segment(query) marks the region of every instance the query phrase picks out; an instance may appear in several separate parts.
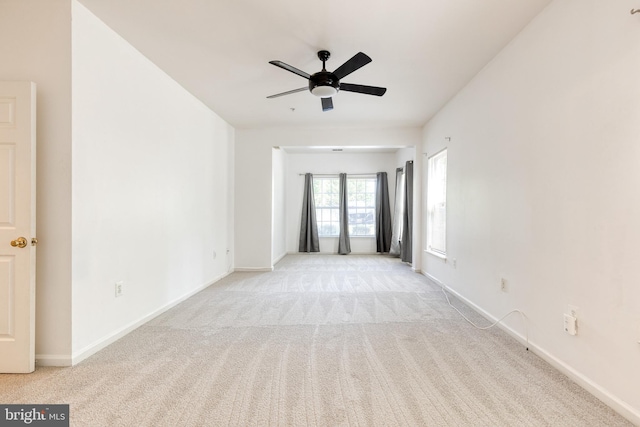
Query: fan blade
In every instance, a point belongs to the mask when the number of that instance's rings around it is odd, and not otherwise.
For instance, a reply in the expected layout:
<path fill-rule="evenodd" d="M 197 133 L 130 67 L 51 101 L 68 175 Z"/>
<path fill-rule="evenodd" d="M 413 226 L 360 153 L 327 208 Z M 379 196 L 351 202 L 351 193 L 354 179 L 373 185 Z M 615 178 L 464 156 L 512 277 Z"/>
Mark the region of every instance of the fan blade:
<path fill-rule="evenodd" d="M 304 87 L 302 88 L 296 89 L 285 92 L 267 96 L 268 99 L 275 98 L 282 96 L 291 94 L 304 91 L 308 91 L 308 87 Z"/>
<path fill-rule="evenodd" d="M 270 61 L 269 63 L 286 70 L 303 77 L 307 79 L 310 79 L 311 75 L 307 73 L 292 66 L 277 60 L 273 60 L 275 61 Z"/>
<path fill-rule="evenodd" d="M 334 76 L 335 74 L 339 80 L 348 75 L 372 61 L 372 59 L 365 54 L 361 52 L 359 52 L 333 72 Z"/>
<path fill-rule="evenodd" d="M 330 97 L 328 98 L 321 98 L 321 100 L 323 112 L 329 111 L 333 109 L 333 105 L 332 98 Z"/>
<path fill-rule="evenodd" d="M 365 94 L 380 96 L 384 95 L 387 89 L 386 88 L 370 86 L 361 85 L 344 83 L 340 83 L 340 90 Z"/>

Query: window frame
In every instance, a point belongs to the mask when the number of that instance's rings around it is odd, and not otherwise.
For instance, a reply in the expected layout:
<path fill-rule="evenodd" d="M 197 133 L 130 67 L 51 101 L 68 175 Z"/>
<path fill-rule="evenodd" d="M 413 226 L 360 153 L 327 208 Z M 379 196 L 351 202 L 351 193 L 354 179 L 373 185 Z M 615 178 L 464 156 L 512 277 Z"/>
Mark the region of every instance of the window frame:
<path fill-rule="evenodd" d="M 447 147 L 427 158 L 427 199 L 426 203 L 427 207 L 426 211 L 426 251 L 436 256 L 446 259 L 447 253 L 447 224 L 446 220 L 447 212 L 447 183 L 448 161 L 448 154 Z M 434 247 L 434 231 L 437 227 L 441 229 L 442 236 L 438 236 L 437 240 L 441 241 L 442 247 Z M 444 168 L 442 168 L 442 164 L 438 164 L 444 156 Z M 434 223 L 438 220 L 438 224 Z"/>
<path fill-rule="evenodd" d="M 347 208 L 349 232 L 349 237 L 358 237 L 376 238 L 376 232 L 375 228 L 376 218 L 377 179 L 375 174 L 359 174 L 350 176 L 347 173 L 347 188 L 349 188 L 350 182 L 359 181 L 365 181 L 365 191 L 357 192 L 347 191 Z M 314 200 L 316 216 L 316 221 L 319 237 L 333 238 L 338 237 L 340 232 L 339 211 L 339 175 L 329 175 L 317 176 L 313 176 L 314 196 Z M 366 224 L 370 224 L 371 234 L 354 233 L 355 228 L 363 224 L 355 220 L 352 223 L 352 214 L 355 219 L 363 210 L 368 210 L 364 218 Z M 359 194 L 364 194 L 365 206 L 352 207 L 352 199 L 357 199 Z M 320 184 L 321 181 L 336 183 L 331 185 L 335 192 L 327 192 L 325 183 Z M 373 191 L 366 191 L 368 182 L 373 182 Z M 366 204 L 367 194 L 372 195 L 371 205 Z M 336 233 L 326 234 L 322 231 L 329 228 Z M 370 213 L 371 219 L 367 218 Z M 335 207 L 331 202 L 335 202 Z M 353 201 L 357 203 L 358 199 Z"/>
<path fill-rule="evenodd" d="M 377 180 L 376 175 L 360 175 L 350 177 L 347 174 L 347 189 L 351 180 L 357 187 L 357 181 L 364 181 L 364 191 L 359 191 L 353 192 L 348 190 L 348 200 L 347 204 L 349 235 L 351 237 L 376 237 L 376 208 L 377 186 Z M 359 195 L 363 195 L 364 199 L 364 206 L 352 206 L 352 201 L 356 203 L 362 200 L 357 200 Z M 356 229 L 363 229 L 362 224 L 371 231 L 368 235 L 360 232 L 355 232 Z M 372 200 L 371 204 L 367 204 L 367 195 L 372 195 Z M 373 183 L 373 190 L 369 192 L 368 184 Z M 355 220 L 352 222 L 352 215 Z M 362 213 L 364 217 L 359 217 Z M 362 218 L 364 222 L 358 220 Z"/>
<path fill-rule="evenodd" d="M 314 200 L 316 217 L 316 221 L 319 237 L 339 237 L 340 226 L 339 221 L 339 176 L 313 176 Z M 335 191 L 330 191 L 316 191 L 316 185 L 318 184 L 322 190 L 325 190 L 326 186 L 322 181 L 326 182 L 335 181 Z M 325 226 L 335 230 L 335 234 L 325 234 L 322 232 Z M 328 204 L 319 203 L 319 201 L 328 201 Z M 328 219 L 323 219 L 328 216 Z M 333 203 L 335 200 L 335 206 Z"/>

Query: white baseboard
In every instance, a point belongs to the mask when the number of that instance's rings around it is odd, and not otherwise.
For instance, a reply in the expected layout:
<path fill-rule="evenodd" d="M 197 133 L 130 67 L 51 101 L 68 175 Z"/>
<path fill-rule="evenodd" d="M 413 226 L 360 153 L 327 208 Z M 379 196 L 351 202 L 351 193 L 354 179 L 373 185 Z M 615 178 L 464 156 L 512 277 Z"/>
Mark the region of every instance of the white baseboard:
<path fill-rule="evenodd" d="M 272 261 L 272 265 L 274 266 L 285 257 L 287 256 L 287 252 L 284 252 L 274 260 Z"/>
<path fill-rule="evenodd" d="M 386 253 L 372 252 L 359 252 L 355 251 L 348 254 L 349 255 L 387 255 Z M 335 254 L 338 255 L 337 251 Z"/>
<path fill-rule="evenodd" d="M 535 345 L 530 346 L 530 350 L 559 371 L 563 373 L 577 384 L 635 425 L 640 426 L 640 412 L 626 403 L 610 392 L 581 373 L 575 370 L 569 365 L 553 356 L 545 350 Z"/>
<path fill-rule="evenodd" d="M 309 255 L 341 255 L 336 252 L 331 252 L 323 251 L 321 252 L 287 252 L 287 255 L 302 255 L 300 254 Z M 347 255 L 388 255 L 388 253 L 370 252 L 352 252 Z"/>
<path fill-rule="evenodd" d="M 100 339 L 78 351 L 73 353 L 70 365 L 44 365 L 42 361 L 38 361 L 38 366 L 72 366 L 77 364 L 101 350 L 144 324 L 174 307 L 185 300 L 210 286 L 230 274 L 230 272 L 227 272 L 214 279 L 210 282 L 188 292 L 136 321 L 132 322 L 124 327 Z"/>
<path fill-rule="evenodd" d="M 444 288 L 449 293 L 482 316 L 487 319 L 492 323 L 496 322 L 498 319 L 459 293 L 428 273 L 422 272 L 423 275 L 436 284 Z M 523 345 L 529 345 L 529 349 L 531 349 L 531 343 L 527 341 L 527 338 L 516 331 L 506 326 L 502 323 L 498 323 L 497 326 L 506 332 Z"/>
<path fill-rule="evenodd" d="M 604 388 L 553 355 L 533 342 L 529 341 L 519 333 L 502 323 L 498 323 L 498 327 L 503 330 L 515 339 L 524 345 L 528 345 L 528 349 L 572 380 L 577 384 L 635 425 L 640 425 L 640 411 L 632 407 Z M 444 289 L 478 313 L 492 322 L 499 320 L 433 276 L 425 272 L 421 273 L 436 284 Z"/>
<path fill-rule="evenodd" d="M 35 354 L 36 367 L 48 366 L 55 367 L 68 367 L 72 366 L 72 358 L 68 355 L 44 354 Z"/>
<path fill-rule="evenodd" d="M 234 268 L 234 272 L 271 272 L 275 269 L 272 267 L 242 267 L 238 268 Z"/>

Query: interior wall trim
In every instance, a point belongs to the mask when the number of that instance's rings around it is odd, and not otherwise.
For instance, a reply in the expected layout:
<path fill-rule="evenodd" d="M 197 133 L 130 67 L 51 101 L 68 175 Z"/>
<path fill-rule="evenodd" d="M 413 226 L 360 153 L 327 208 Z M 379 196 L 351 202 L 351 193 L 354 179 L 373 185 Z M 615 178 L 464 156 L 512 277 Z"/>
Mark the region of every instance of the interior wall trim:
<path fill-rule="evenodd" d="M 38 366 L 56 367 L 68 367 L 72 366 L 72 359 L 69 355 L 53 354 L 36 354 L 35 356 L 36 366 L 36 370 Z"/>
<path fill-rule="evenodd" d="M 273 271 L 274 267 L 242 267 L 238 268 L 234 268 L 234 272 L 269 272 Z"/>
<path fill-rule="evenodd" d="M 635 409 L 603 387 L 569 365 L 556 357 L 550 352 L 530 340 L 528 341 L 528 349 L 541 358 L 553 367 L 568 377 L 584 389 L 635 425 L 640 425 L 640 412 Z M 426 272 L 421 273 L 435 284 L 444 288 L 445 290 L 491 322 L 496 322 L 498 319 L 438 279 Z M 498 323 L 497 326 L 519 342 L 523 344 L 523 352 L 527 342 L 526 338 L 516 331 L 502 323 Z"/>
<path fill-rule="evenodd" d="M 221 275 L 209 282 L 190 291 L 148 314 L 118 330 L 98 340 L 78 351 L 72 354 L 70 365 L 47 365 L 50 366 L 73 366 L 81 362 L 139 327 L 160 315 L 208 287 L 230 274 L 230 271 Z"/>

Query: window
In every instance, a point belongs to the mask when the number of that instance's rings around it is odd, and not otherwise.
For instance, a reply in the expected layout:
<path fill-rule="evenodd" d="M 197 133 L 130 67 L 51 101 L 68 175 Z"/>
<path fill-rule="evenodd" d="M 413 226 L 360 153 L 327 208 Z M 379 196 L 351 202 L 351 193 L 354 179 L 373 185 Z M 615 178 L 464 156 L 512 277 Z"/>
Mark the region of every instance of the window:
<path fill-rule="evenodd" d="M 436 254 L 442 255 L 446 255 L 446 188 L 447 166 L 447 151 L 446 149 L 436 154 L 428 159 L 428 176 L 427 199 L 427 250 Z"/>
<path fill-rule="evenodd" d="M 376 178 L 351 178 L 347 177 L 348 206 L 349 236 L 375 236 L 376 185 Z"/>
<path fill-rule="evenodd" d="M 331 177 L 313 177 L 314 200 L 316 209 L 316 218 L 319 236 L 339 236 L 339 179 Z"/>
<path fill-rule="evenodd" d="M 347 210 L 350 236 L 375 236 L 375 211 L 376 177 L 347 177 L 347 187 L 348 199 Z M 328 237 L 338 236 L 340 231 L 339 216 L 339 177 L 314 177 L 313 181 L 314 191 L 314 200 L 316 208 L 316 218 L 319 236 Z"/>

